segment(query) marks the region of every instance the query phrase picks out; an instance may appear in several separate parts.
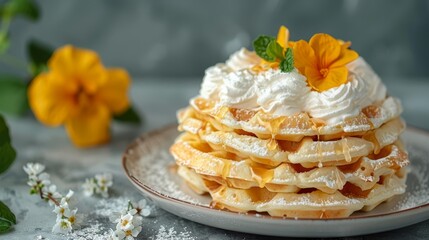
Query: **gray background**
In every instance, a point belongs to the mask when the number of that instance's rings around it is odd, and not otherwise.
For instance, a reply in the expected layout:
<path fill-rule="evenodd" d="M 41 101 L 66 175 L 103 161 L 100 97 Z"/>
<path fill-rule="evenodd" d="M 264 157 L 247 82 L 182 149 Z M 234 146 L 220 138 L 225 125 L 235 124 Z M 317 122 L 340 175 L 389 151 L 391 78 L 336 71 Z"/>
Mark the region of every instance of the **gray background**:
<path fill-rule="evenodd" d="M 279 26 L 283 24 L 289 27 L 292 39 L 309 39 L 314 33 L 321 32 L 329 33 L 336 37 L 354 42 L 352 47 L 360 53 L 387 82 L 392 78 L 423 77 L 429 76 L 428 60 L 429 48 L 429 0 L 379 0 L 375 1 L 341 0 L 324 1 L 312 0 L 303 1 L 255 0 L 183 0 L 179 1 L 157 0 L 126 1 L 103 0 L 81 0 L 69 1 L 45 0 L 38 1 L 42 14 L 41 19 L 35 23 L 22 19 L 13 22 L 11 28 L 12 45 L 10 54 L 25 60 L 25 44 L 30 38 L 38 39 L 55 47 L 70 43 L 80 47 L 93 49 L 100 53 L 106 65 L 126 67 L 135 78 L 158 77 L 173 79 L 188 77 L 202 77 L 204 69 L 217 62 L 223 61 L 233 52 L 242 46 L 251 47 L 251 41 L 260 34 L 275 35 Z"/>

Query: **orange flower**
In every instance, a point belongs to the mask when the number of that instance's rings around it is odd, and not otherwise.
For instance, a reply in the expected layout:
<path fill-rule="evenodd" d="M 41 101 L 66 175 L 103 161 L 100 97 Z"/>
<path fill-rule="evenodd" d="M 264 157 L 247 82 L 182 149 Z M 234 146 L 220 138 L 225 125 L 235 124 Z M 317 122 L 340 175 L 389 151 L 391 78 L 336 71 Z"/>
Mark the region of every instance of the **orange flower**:
<path fill-rule="evenodd" d="M 38 75 L 30 85 L 28 93 L 30 106 L 38 120 L 49 126 L 54 126 L 65 125 L 66 130 L 73 143 L 78 146 L 83 147 L 93 146 L 107 142 L 110 138 L 110 122 L 113 114 L 119 114 L 125 111 L 130 106 L 127 93 L 130 82 L 130 77 L 126 71 L 118 68 L 108 69 L 103 66 L 99 57 L 95 52 L 67 45 L 56 50 L 48 63 L 49 71 Z"/>
<path fill-rule="evenodd" d="M 358 55 L 355 51 L 348 49 L 350 42 L 345 43 L 334 38 L 327 34 L 318 33 L 311 38 L 309 43 L 303 40 L 298 41 L 293 44 L 293 50 L 295 66 L 301 73 L 305 75 L 310 86 L 314 89 L 320 92 L 338 86 L 347 82 L 348 70 L 345 65 L 358 58 Z"/>

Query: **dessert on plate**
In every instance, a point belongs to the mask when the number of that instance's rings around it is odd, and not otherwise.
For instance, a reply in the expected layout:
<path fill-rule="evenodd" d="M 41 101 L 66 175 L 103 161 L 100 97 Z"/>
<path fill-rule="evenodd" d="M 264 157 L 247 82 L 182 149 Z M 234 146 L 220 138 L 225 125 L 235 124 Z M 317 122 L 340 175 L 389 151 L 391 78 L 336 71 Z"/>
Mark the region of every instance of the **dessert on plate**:
<path fill-rule="evenodd" d="M 405 191 L 406 167 L 409 163 L 407 152 L 399 137 L 406 127 L 400 116 L 402 108 L 399 100 L 386 94 L 386 89 L 378 76 L 359 54 L 350 48 L 351 44 L 322 33 L 316 34 L 309 40 L 289 41 L 289 30 L 282 25 L 276 37 L 260 36 L 253 42 L 254 52 L 243 48 L 235 53 L 224 63 L 216 64 L 206 70 L 199 96 L 190 100 L 190 106 L 178 112 L 179 130 L 183 131 L 170 150 L 178 166 L 178 173 L 194 191 L 200 194 L 209 193 L 212 199 L 212 207 L 238 212 L 265 212 L 272 216 L 303 218 L 332 218 L 347 217 L 356 211 L 370 211 L 383 202 Z"/>

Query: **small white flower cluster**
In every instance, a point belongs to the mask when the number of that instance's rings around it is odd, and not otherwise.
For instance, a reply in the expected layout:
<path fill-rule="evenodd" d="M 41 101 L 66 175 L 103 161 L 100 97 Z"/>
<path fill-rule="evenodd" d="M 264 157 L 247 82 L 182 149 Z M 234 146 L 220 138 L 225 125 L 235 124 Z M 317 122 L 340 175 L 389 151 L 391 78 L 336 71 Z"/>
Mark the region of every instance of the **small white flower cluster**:
<path fill-rule="evenodd" d="M 62 233 L 66 233 L 71 232 L 72 229 L 75 229 L 81 225 L 83 218 L 81 214 L 77 214 L 78 208 L 74 208 L 72 211 L 70 207 L 73 203 L 73 196 L 74 192 L 70 190 L 65 197 L 61 198 L 59 205 L 56 205 L 53 212 L 57 214 L 56 223 L 53 228 L 51 232 Z"/>
<path fill-rule="evenodd" d="M 30 192 L 32 194 L 38 194 L 41 198 L 49 203 L 50 206 L 55 205 L 53 212 L 57 214 L 56 224 L 53 227 L 52 231 L 57 232 L 68 233 L 73 229 L 80 226 L 83 219 L 81 215 L 76 213 L 79 209 L 75 208 L 71 210 L 70 206 L 75 202 L 73 198 L 74 192 L 70 189 L 66 196 L 61 195 L 57 190 L 57 186 L 51 183 L 49 174 L 44 172 L 45 166 L 41 164 L 37 163 L 27 163 L 23 168 L 28 175 L 29 179 L 27 183 L 31 187 Z"/>
<path fill-rule="evenodd" d="M 111 220 L 115 223 L 117 223 L 115 231 L 111 229 L 110 240 L 133 240 L 142 230 L 142 217 L 148 217 L 151 213 L 150 208 L 147 204 L 146 200 L 143 199 L 136 203 L 129 202 L 127 209 L 111 217 Z"/>
<path fill-rule="evenodd" d="M 81 186 L 84 190 L 84 194 L 87 196 L 91 196 L 95 194 L 99 194 L 106 199 L 109 195 L 108 194 L 109 187 L 111 187 L 113 183 L 112 180 L 112 176 L 113 175 L 104 173 L 105 174 L 98 174 L 94 176 L 96 177 L 90 178 L 85 180 L 85 183 Z"/>

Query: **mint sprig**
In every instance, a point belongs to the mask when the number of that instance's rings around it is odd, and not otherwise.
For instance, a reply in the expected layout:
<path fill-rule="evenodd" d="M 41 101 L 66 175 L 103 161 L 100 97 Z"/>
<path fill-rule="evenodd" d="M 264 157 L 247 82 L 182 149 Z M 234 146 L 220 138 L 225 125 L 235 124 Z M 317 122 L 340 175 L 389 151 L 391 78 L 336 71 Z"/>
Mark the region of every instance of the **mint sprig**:
<path fill-rule="evenodd" d="M 263 59 L 269 62 L 273 62 L 280 61 L 280 70 L 283 72 L 291 72 L 294 68 L 294 64 L 293 53 L 291 48 L 286 48 L 285 52 L 283 48 L 277 41 L 276 38 L 269 36 L 262 35 L 257 38 L 253 43 L 253 47 L 257 55 Z"/>
<path fill-rule="evenodd" d="M 271 55 L 270 56 L 267 52 L 267 49 L 270 43 L 277 40 L 273 37 L 267 36 L 262 35 L 264 36 L 259 36 L 253 43 L 253 47 L 257 55 L 264 59 L 268 61 L 274 61 L 275 59 L 276 58 Z"/>
<path fill-rule="evenodd" d="M 282 60 L 280 64 L 280 68 L 282 72 L 291 72 L 294 68 L 294 63 L 293 52 L 291 48 L 287 48 L 286 52 L 285 53 L 285 58 Z"/>

